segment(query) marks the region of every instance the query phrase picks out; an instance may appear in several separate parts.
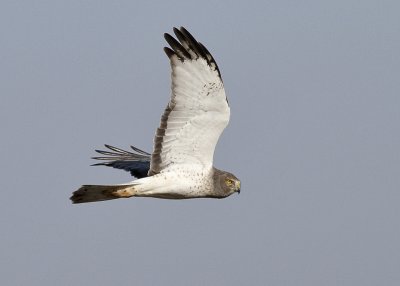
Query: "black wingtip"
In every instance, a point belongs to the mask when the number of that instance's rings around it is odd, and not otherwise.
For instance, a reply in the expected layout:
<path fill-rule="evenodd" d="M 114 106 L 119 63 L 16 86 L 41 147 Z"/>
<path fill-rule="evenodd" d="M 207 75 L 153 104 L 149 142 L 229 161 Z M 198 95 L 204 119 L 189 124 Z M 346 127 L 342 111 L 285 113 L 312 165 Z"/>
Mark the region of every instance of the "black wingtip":
<path fill-rule="evenodd" d="M 191 55 L 188 52 L 182 45 L 182 44 L 169 34 L 165 32 L 164 37 L 165 39 L 168 43 L 177 56 L 182 60 L 189 59 L 191 59 Z"/>
<path fill-rule="evenodd" d="M 164 51 L 170 60 L 175 54 L 175 52 L 171 49 L 167 47 L 164 47 Z"/>
<path fill-rule="evenodd" d="M 209 51 L 199 42 L 195 39 L 192 35 L 185 27 L 181 26 L 180 28 L 173 27 L 173 31 L 176 36 L 178 40 L 177 40 L 168 33 L 164 33 L 164 37 L 166 41 L 167 41 L 171 48 L 164 47 L 164 51 L 170 59 L 175 55 L 182 61 L 189 59 L 196 59 L 200 57 L 206 60 L 209 66 L 218 73 L 219 77 L 222 79 L 220 71 L 218 66 L 215 60 Z"/>
<path fill-rule="evenodd" d="M 92 159 L 106 161 L 93 164 L 90 166 L 105 166 L 112 167 L 118 169 L 122 169 L 130 172 L 134 176 L 138 178 L 147 177 L 148 171 L 150 167 L 151 154 L 133 146 L 130 146 L 133 152 L 127 151 L 111 145 L 105 144 L 104 146 L 108 149 L 107 151 L 103 150 L 94 150 L 104 156 L 98 156 L 92 157 Z"/>

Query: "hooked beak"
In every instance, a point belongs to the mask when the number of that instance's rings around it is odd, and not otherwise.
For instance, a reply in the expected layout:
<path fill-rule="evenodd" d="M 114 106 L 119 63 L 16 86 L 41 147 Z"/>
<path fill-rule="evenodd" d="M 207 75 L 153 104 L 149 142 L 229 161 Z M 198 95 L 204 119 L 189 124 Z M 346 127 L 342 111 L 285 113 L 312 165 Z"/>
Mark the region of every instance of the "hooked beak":
<path fill-rule="evenodd" d="M 239 183 L 238 181 L 236 185 L 237 191 L 237 193 L 240 194 L 241 190 L 241 185 L 240 180 Z"/>

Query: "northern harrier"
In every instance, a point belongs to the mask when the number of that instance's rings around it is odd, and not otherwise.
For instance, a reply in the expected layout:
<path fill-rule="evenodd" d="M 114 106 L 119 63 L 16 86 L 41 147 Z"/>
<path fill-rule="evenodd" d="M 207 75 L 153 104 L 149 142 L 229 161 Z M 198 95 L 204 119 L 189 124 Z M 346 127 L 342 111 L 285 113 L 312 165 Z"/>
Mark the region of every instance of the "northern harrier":
<path fill-rule="evenodd" d="M 213 156 L 216 144 L 222 132 L 229 122 L 230 110 L 219 69 L 214 59 L 208 50 L 189 33 L 184 27 L 173 29 L 177 40 L 167 33 L 163 35 L 171 48 L 165 47 L 164 50 L 170 61 L 172 72 L 172 92 L 170 100 L 161 118 L 161 122 L 154 139 L 154 147 L 152 155 L 132 146 L 133 152 L 128 152 L 112 146 L 105 145 L 110 151 L 95 150 L 106 156 L 93 158 L 107 161 L 98 164 L 126 170 L 139 179 L 126 184 L 114 185 L 84 185 L 72 194 L 71 199 L 73 203 L 83 203 L 131 197 L 151 197 L 167 199 L 210 198 L 225 198 L 236 192 L 240 193 L 240 181 L 232 174 L 213 167 Z"/>

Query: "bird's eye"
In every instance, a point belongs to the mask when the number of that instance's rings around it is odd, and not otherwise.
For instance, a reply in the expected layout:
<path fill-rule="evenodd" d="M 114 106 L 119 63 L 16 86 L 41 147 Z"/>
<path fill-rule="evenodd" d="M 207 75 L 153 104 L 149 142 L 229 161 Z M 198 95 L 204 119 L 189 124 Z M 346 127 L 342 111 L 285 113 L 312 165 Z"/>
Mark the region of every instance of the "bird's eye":
<path fill-rule="evenodd" d="M 226 179 L 225 181 L 227 186 L 231 186 L 234 185 L 234 181 L 230 179 Z"/>

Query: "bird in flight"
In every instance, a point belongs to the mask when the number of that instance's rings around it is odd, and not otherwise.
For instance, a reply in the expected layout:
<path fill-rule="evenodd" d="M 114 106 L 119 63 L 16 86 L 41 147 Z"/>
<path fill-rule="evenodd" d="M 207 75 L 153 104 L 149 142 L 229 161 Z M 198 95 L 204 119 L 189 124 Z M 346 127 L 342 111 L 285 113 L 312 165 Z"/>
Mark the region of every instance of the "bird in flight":
<path fill-rule="evenodd" d="M 73 203 L 84 203 L 134 197 L 148 197 L 168 199 L 215 198 L 225 198 L 236 192 L 240 193 L 240 180 L 232 174 L 213 167 L 213 156 L 218 139 L 229 122 L 230 110 L 219 68 L 210 52 L 188 32 L 184 27 L 173 29 L 176 39 L 166 32 L 164 37 L 170 47 L 165 47 L 164 50 L 170 61 L 171 68 L 172 90 L 171 97 L 161 117 L 161 122 L 156 131 L 152 155 L 131 145 L 132 151 L 127 151 L 105 144 L 109 151 L 95 150 L 104 156 L 93 158 L 104 161 L 94 165 L 104 165 L 128 171 L 137 179 L 129 183 L 114 185 L 82 185 L 70 198 Z"/>

